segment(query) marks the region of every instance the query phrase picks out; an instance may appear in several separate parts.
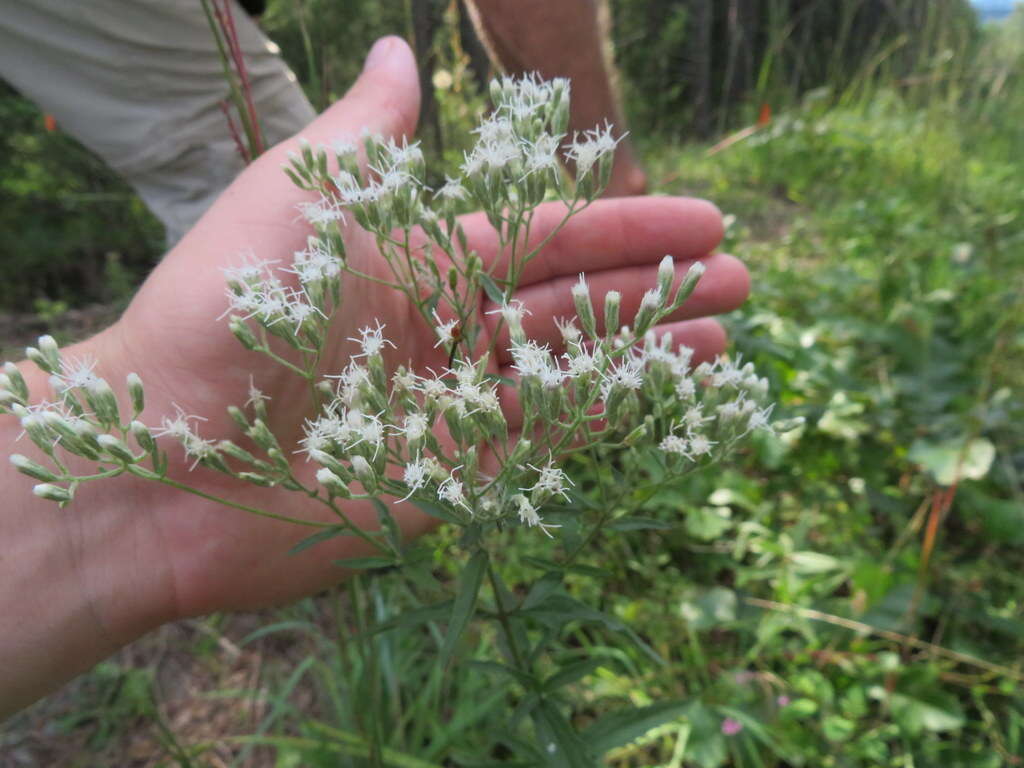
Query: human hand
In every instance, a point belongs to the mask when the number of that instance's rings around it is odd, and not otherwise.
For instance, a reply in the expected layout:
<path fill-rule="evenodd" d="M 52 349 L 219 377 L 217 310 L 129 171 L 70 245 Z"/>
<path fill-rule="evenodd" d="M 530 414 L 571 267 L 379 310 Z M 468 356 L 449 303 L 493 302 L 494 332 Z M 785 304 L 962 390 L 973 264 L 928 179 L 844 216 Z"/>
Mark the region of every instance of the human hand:
<path fill-rule="evenodd" d="M 296 144 L 293 140 L 272 149 L 242 175 L 152 274 L 118 324 L 70 354 L 93 354 L 100 359 L 99 373 L 114 383 L 130 371 L 138 371 L 146 381 L 147 407 L 142 420 L 154 424 L 178 407 L 207 419 L 199 428 L 203 436 L 244 441 L 224 410 L 246 401 L 253 371 L 256 385 L 269 399 L 270 427 L 284 445 L 297 443 L 308 408 L 308 382 L 238 344 L 225 323 L 214 321 L 226 307 L 223 268 L 237 264 L 239 254 L 251 249 L 258 258 L 275 259 L 303 248 L 310 231 L 295 207 L 307 197 L 290 183 L 279 168 Z M 118 532 L 118 542 L 131 542 L 114 554 L 114 563 L 141 576 L 150 614 L 158 621 L 217 610 L 248 607 L 291 599 L 317 590 L 338 579 L 337 557 L 365 554 L 356 539 L 345 536 L 291 558 L 286 552 L 310 530 L 259 518 L 165 488 L 122 478 L 116 504 L 109 492 L 81 490 L 74 509 L 80 524 Z M 663 326 L 703 358 L 713 357 L 725 345 L 722 328 L 707 316 L 734 308 L 746 298 L 747 272 L 733 257 L 711 253 L 722 235 L 718 210 L 703 201 L 672 198 L 633 198 L 597 202 L 569 222 L 528 266 L 516 296 L 533 312 L 524 322 L 527 335 L 557 348 L 561 338 L 551 319 L 575 314 L 568 288 L 584 270 L 596 295 L 615 288 L 622 294 L 622 316 L 632 316 L 666 252 L 675 256 L 681 274 L 697 258 L 708 270 L 685 306 Z M 356 139 L 364 129 L 395 137 L 412 132 L 419 103 L 415 65 L 410 51 L 398 38 L 387 38 L 374 47 L 363 75 L 344 98 L 302 133 L 314 145 L 341 138 Z M 355 348 L 349 340 L 361 327 L 381 321 L 397 348 L 388 351 L 389 361 L 419 370 L 444 368 L 448 350 L 436 348 L 433 333 L 403 295 L 380 285 L 348 282 L 321 368 L 325 374 L 342 370 Z M 240 485 L 228 477 L 200 469 L 192 473 L 178 446 L 170 446 L 171 476 L 203 492 L 242 504 L 313 521 L 332 522 L 328 510 L 289 491 Z M 383 276 L 387 271 L 371 237 L 350 223 L 345 233 L 349 263 L 365 273 Z M 492 230 L 481 214 L 462 219 L 471 245 L 485 262 L 499 257 Z M 119 606 L 106 599 L 97 611 L 117 637 L 138 623 L 122 614 L 138 610 L 138 599 Z M 532 232 L 540 242 L 561 217 L 560 203 L 541 207 Z M 405 533 L 413 536 L 429 527 L 429 519 L 412 508 L 398 513 Z M 359 524 L 376 527 L 372 509 L 354 502 L 345 511 Z M 488 301 L 481 295 L 478 306 L 488 333 L 498 330 Z M 298 453 L 292 460 L 296 476 L 310 479 L 315 469 Z M 496 365 L 509 366 L 499 342 Z"/>

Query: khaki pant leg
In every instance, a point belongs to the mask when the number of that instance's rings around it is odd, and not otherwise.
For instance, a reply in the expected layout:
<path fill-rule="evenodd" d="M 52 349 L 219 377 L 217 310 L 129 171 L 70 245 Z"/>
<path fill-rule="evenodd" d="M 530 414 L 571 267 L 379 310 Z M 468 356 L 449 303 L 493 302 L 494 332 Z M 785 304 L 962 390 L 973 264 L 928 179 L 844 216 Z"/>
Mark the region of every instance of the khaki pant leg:
<path fill-rule="evenodd" d="M 170 244 L 181 238 L 243 167 L 219 104 L 228 95 L 221 62 L 200 0 L 0 0 L 0 76 L 54 117 L 62 129 L 93 151 L 126 179 L 165 225 Z M 293 74 L 281 60 L 277 46 L 267 39 L 240 7 L 235 6 L 235 21 L 251 79 L 255 104 L 268 143 L 272 145 L 299 131 L 316 116 Z"/>

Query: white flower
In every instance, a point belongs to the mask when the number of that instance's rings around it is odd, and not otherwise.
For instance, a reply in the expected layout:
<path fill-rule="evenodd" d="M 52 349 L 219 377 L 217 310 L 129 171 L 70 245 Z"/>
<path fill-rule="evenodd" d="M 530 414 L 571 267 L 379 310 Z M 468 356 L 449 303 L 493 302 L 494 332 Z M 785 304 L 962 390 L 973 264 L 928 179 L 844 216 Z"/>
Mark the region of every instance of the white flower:
<path fill-rule="evenodd" d="M 446 502 L 454 506 L 462 506 L 468 511 L 472 512 L 467 503 L 463 488 L 463 483 L 455 478 L 454 473 L 442 482 L 438 489 L 438 497 L 441 501 Z"/>
<path fill-rule="evenodd" d="M 540 474 L 534 485 L 529 488 L 520 488 L 524 491 L 539 491 L 545 494 L 562 496 L 568 500 L 568 487 L 574 485 L 562 469 L 549 463 L 540 468 L 530 465 L 526 465 Z"/>
<path fill-rule="evenodd" d="M 454 341 L 454 330 L 458 322 L 456 318 L 446 322 L 442 322 L 435 308 L 433 312 L 433 316 L 437 324 L 435 327 L 435 332 L 438 337 L 438 341 L 433 347 L 446 346 L 450 344 Z"/>
<path fill-rule="evenodd" d="M 403 474 L 403 481 L 409 489 L 408 495 L 398 501 L 404 501 L 411 497 L 416 491 L 424 487 L 431 478 L 433 467 L 425 460 L 419 458 L 411 462 L 405 467 Z"/>
<path fill-rule="evenodd" d="M 751 412 L 748 421 L 748 430 L 765 429 L 770 429 L 771 425 L 770 416 L 774 407 L 774 403 L 762 409 L 758 409 Z"/>
<path fill-rule="evenodd" d="M 562 318 L 554 319 L 555 324 L 559 331 L 565 344 L 569 345 L 580 340 L 582 333 L 575 323 L 575 317 L 568 320 Z"/>
<path fill-rule="evenodd" d="M 566 156 L 574 161 L 577 167 L 577 174 L 580 178 L 590 172 L 595 164 L 603 157 L 614 152 L 619 139 L 611 138 L 611 125 L 607 125 L 602 129 L 596 129 L 586 132 L 581 139 L 579 135 L 575 136 Z"/>
<path fill-rule="evenodd" d="M 635 360 L 625 360 L 611 368 L 605 375 L 605 379 L 602 385 L 602 396 L 606 399 L 614 388 L 621 388 L 631 390 L 639 390 L 643 383 L 643 371 L 642 364 Z"/>
<path fill-rule="evenodd" d="M 153 431 L 154 437 L 170 436 L 183 442 L 195 437 L 192 426 L 190 422 L 207 420 L 199 416 L 189 415 L 178 405 L 174 403 L 176 414 L 174 418 L 163 416 L 160 427 Z"/>
<path fill-rule="evenodd" d="M 710 440 L 705 436 L 701 434 L 691 434 L 689 442 L 690 450 L 694 456 L 699 456 L 709 454 L 712 448 L 716 443 Z"/>
<path fill-rule="evenodd" d="M 678 435 L 670 434 L 663 439 L 659 445 L 660 449 L 665 452 L 682 456 L 689 457 L 687 441 Z"/>
<path fill-rule="evenodd" d="M 511 327 L 516 328 L 521 326 L 522 320 L 526 315 L 532 314 L 520 300 L 513 300 L 496 309 L 487 312 L 488 315 L 497 314 L 501 314 L 506 323 Z"/>
<path fill-rule="evenodd" d="M 696 392 L 696 385 L 693 379 L 688 377 L 677 379 L 675 386 L 675 395 L 681 400 L 692 400 Z"/>
<path fill-rule="evenodd" d="M 90 388 L 96 386 L 101 379 L 94 372 L 97 361 L 93 358 L 86 356 L 80 358 L 68 357 L 61 360 L 61 374 L 51 377 L 50 381 L 61 394 L 75 388 Z"/>
<path fill-rule="evenodd" d="M 402 432 L 407 440 L 412 441 L 418 440 L 423 438 L 429 428 L 429 423 L 426 415 L 421 412 L 415 412 L 405 415 Z"/>
<path fill-rule="evenodd" d="M 460 182 L 460 181 L 446 176 L 446 183 L 435 193 L 435 197 L 439 197 L 445 200 L 465 200 L 467 196 L 467 192 Z"/>
<path fill-rule="evenodd" d="M 521 522 L 530 527 L 539 527 L 547 536 L 552 537 L 552 535 L 548 529 L 562 527 L 558 525 L 544 524 L 537 510 L 523 494 L 516 494 L 512 499 Z"/>
<path fill-rule="evenodd" d="M 358 343 L 363 351 L 359 354 L 353 357 L 372 357 L 381 354 L 384 347 L 388 345 L 395 349 L 394 344 L 383 337 L 383 332 L 384 326 L 378 321 L 376 327 L 367 326 L 359 330 L 360 336 L 359 340 L 351 337 L 347 340 Z"/>
<path fill-rule="evenodd" d="M 248 399 L 245 404 L 246 407 L 254 407 L 271 399 L 255 386 L 253 374 L 250 374 L 248 392 Z"/>

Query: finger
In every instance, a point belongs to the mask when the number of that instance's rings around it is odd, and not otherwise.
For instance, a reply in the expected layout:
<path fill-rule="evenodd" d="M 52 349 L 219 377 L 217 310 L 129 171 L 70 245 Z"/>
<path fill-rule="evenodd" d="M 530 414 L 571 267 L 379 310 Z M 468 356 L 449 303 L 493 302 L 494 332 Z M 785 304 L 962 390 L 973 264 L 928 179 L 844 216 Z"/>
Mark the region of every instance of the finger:
<path fill-rule="evenodd" d="M 666 333 L 671 334 L 673 349 L 682 344 L 694 350 L 692 361 L 693 365 L 712 360 L 726 349 L 727 334 L 719 322 L 711 317 L 698 319 L 669 322 L 658 325 L 653 330 L 660 340 Z M 502 405 L 502 409 L 510 430 L 519 430 L 523 423 L 523 415 L 517 388 L 503 383 L 499 388 L 499 395 Z M 516 370 L 509 365 L 504 365 L 499 368 L 499 375 L 517 382 L 520 378 Z"/>
<path fill-rule="evenodd" d="M 328 145 L 337 140 L 358 142 L 363 132 L 396 138 L 412 135 L 416 127 L 420 101 L 419 83 L 415 56 L 403 39 L 395 35 L 378 39 L 368 54 L 361 74 L 342 99 L 329 108 L 296 136 L 279 144 L 270 151 L 279 164 L 286 161 L 288 152 L 298 150 L 298 138 L 304 139 L 314 146 L 319 144 Z"/>
<path fill-rule="evenodd" d="M 721 213 L 712 203 L 694 198 L 664 197 L 636 197 L 599 200 L 572 218 L 525 268 L 520 285 L 525 286 L 563 276 L 575 276 L 581 273 L 656 263 L 668 254 L 679 260 L 695 259 L 710 253 L 720 242 L 723 232 Z M 464 216 L 461 221 L 470 242 L 486 264 L 495 263 L 495 275 L 504 276 L 508 268 L 508 252 L 500 248 L 496 233 L 482 212 Z M 563 203 L 548 203 L 537 208 L 531 228 L 527 249 L 537 248 L 558 226 L 567 212 Z"/>
<path fill-rule="evenodd" d="M 669 315 L 663 323 L 724 313 L 740 307 L 749 294 L 750 280 L 748 271 L 738 259 L 728 254 L 715 254 L 702 260 L 706 269 L 693 292 L 681 308 Z M 519 291 L 516 296 L 530 312 L 522 321 L 526 337 L 559 350 L 563 347 L 563 339 L 553 320 L 561 318 L 570 319 L 576 315 L 570 288 L 577 281 L 576 277 L 561 277 L 542 283 L 533 284 Z M 599 334 L 605 333 L 604 302 L 607 292 L 614 290 L 621 294 L 620 325 L 631 325 L 645 292 L 656 285 L 657 265 L 606 270 L 587 274 Z M 507 351 L 509 344 L 507 327 L 503 324 L 497 329 L 500 314 L 484 314 L 491 332 L 498 331 L 498 362 L 503 365 L 511 360 Z M 676 286 L 682 281 L 692 262 L 676 262 Z M 493 303 L 485 301 L 485 311 L 494 310 Z"/>

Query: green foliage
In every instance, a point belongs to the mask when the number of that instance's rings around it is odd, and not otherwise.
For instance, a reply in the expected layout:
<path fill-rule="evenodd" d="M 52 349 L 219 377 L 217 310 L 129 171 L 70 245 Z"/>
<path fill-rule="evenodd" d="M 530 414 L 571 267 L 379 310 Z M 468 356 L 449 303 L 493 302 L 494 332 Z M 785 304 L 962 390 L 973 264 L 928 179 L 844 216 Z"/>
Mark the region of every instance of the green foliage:
<path fill-rule="evenodd" d="M 986 31 L 975 58 L 914 57 L 912 68 L 882 66 L 891 36 L 870 43 L 868 61 L 814 76 L 833 87 L 810 94 L 757 135 L 709 158 L 704 147 L 650 147 L 652 177 L 671 176 L 717 202 L 733 218 L 725 244 L 754 270 L 753 299 L 729 323 L 738 350 L 770 377 L 782 411 L 807 417 L 806 426 L 783 437 L 763 436 L 735 470 L 700 474 L 684 487 L 629 490 L 643 515 L 611 522 L 585 550 L 569 516 L 553 542 L 509 534 L 491 553 L 502 573 L 491 582 L 467 567 L 449 530 L 435 535 L 438 554 L 407 580 L 387 568 L 351 580 L 332 610 L 310 601 L 282 611 L 279 624 L 259 630 L 301 639 L 309 648 L 304 663 L 267 676 L 271 705 L 250 742 L 275 745 L 280 766 L 595 765 L 595 752 L 614 766 L 844 766 L 1004 766 L 1024 756 L 1024 692 L 1019 660 L 1024 649 L 1024 417 L 1020 390 L 1024 379 L 1024 187 L 1024 86 L 1018 73 L 1024 45 L 1024 11 L 1009 23 Z M 463 606 L 472 599 L 485 614 L 504 616 L 523 650 L 542 661 L 535 679 L 518 674 L 492 625 L 462 625 Z M 575 477 L 580 495 L 598 510 L 621 468 L 581 462 Z M 639 97 L 653 92 L 652 110 L 684 122 L 686 89 L 653 90 L 627 65 Z M 794 32 L 767 71 L 775 84 L 792 80 L 800 36 Z M 657 51 L 678 52 L 686 14 L 674 8 Z M 299 708 L 290 696 L 300 686 L 313 692 L 312 704 Z M 443 584 L 468 583 L 458 602 L 446 599 Z M 620 26 L 620 55 L 642 57 L 621 43 L 634 32 Z M 442 668 L 437 657 L 449 645 L 453 662 Z M 900 79 L 910 70 L 923 78 L 911 87 Z M 669 68 L 659 53 L 651 77 Z"/>
<path fill-rule="evenodd" d="M 96 158 L 61 132 L 45 131 L 42 114 L 30 103 L 0 82 L 0 214 L 0 255 L 7 275 L 18 277 L 0 283 L 0 307 L 27 313 L 38 298 L 75 304 L 123 299 L 161 251 L 163 234 L 159 225 L 130 189 Z"/>

